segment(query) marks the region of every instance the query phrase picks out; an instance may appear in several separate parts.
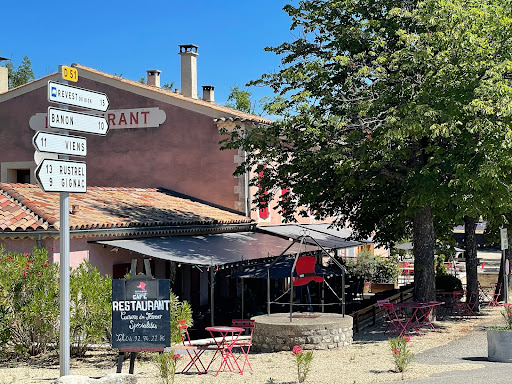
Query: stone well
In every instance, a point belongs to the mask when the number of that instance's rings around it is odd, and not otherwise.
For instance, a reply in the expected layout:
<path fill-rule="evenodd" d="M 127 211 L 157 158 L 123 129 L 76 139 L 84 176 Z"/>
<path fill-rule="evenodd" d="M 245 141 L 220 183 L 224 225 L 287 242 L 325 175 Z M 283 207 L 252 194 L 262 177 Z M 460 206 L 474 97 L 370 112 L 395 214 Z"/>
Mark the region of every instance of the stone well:
<path fill-rule="evenodd" d="M 337 348 L 351 346 L 353 338 L 353 320 L 351 316 L 331 313 L 293 313 L 291 323 L 289 313 L 275 313 L 277 314 L 255 316 L 252 319 L 256 321 L 253 333 L 253 350 L 263 352 L 288 351 L 292 350 L 295 345 L 300 345 L 303 349 L 320 350 L 333 349 Z"/>

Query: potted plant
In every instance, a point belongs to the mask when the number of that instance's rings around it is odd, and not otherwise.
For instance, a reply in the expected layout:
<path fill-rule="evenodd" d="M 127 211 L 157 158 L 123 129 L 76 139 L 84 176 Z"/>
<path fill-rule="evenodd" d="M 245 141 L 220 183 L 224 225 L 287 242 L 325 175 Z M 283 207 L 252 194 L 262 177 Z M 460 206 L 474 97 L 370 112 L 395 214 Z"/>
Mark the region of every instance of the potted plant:
<path fill-rule="evenodd" d="M 502 314 L 505 320 L 505 326 L 501 327 L 492 327 L 487 330 L 488 352 L 488 360 L 495 362 L 512 362 L 512 304 L 508 303 L 504 303 L 504 310 Z"/>
<path fill-rule="evenodd" d="M 399 270 L 397 261 L 393 258 L 387 258 L 371 253 L 369 249 L 364 249 L 358 253 L 356 263 L 352 265 L 347 265 L 353 274 L 360 276 L 364 282 L 364 292 L 370 292 L 379 291 L 396 288 L 396 286 Z"/>

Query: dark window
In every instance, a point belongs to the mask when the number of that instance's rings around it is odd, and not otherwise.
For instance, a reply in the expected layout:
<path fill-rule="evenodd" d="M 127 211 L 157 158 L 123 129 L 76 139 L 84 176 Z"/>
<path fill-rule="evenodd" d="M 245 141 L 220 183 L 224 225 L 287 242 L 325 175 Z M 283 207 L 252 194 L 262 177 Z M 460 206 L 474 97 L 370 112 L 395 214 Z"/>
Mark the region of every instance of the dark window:
<path fill-rule="evenodd" d="M 30 170 L 28 169 L 18 169 L 20 170 L 16 170 L 16 183 L 24 183 L 29 184 L 30 182 Z"/>

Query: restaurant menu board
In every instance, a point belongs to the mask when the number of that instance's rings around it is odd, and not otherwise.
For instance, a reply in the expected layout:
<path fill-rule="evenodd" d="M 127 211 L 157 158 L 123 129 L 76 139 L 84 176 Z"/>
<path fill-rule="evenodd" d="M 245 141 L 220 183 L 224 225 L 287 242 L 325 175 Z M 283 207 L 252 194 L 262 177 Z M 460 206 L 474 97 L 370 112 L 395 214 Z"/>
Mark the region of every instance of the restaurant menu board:
<path fill-rule="evenodd" d="M 170 345 L 170 280 L 139 279 L 133 278 L 128 280 L 120 279 L 113 280 L 112 289 L 112 347 L 128 350 L 133 349 L 140 350 L 160 348 L 164 348 Z"/>

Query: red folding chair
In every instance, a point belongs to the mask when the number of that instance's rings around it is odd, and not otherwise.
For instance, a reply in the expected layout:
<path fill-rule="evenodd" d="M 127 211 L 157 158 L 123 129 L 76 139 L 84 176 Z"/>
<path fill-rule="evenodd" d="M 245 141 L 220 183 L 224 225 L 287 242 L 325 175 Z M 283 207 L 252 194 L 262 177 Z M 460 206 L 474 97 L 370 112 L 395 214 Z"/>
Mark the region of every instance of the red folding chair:
<path fill-rule="evenodd" d="M 244 357 L 244 363 L 241 370 L 242 375 L 244 370 L 246 363 L 253 372 L 252 366 L 250 364 L 248 357 L 249 352 L 252 345 L 252 340 L 255 321 L 248 319 L 232 319 L 232 326 L 235 327 L 244 328 L 245 330 L 243 334 L 239 336 L 234 345 L 235 348 L 240 348 L 241 352 Z"/>
<path fill-rule="evenodd" d="M 402 334 L 404 331 L 403 316 L 397 312 L 393 304 L 389 302 L 382 302 L 382 307 L 384 311 L 384 315 L 383 317 L 386 323 L 386 328 L 385 333 L 390 328 L 392 334 Z"/>
<path fill-rule="evenodd" d="M 495 291 L 492 294 L 490 298 L 490 300 L 488 304 L 488 308 L 490 306 L 496 307 L 497 306 L 501 306 L 501 305 L 498 301 L 499 298 L 501 293 L 501 283 L 498 283 L 497 282 Z"/>
<path fill-rule="evenodd" d="M 183 349 L 186 350 L 190 358 L 190 362 L 183 368 L 182 373 L 188 371 L 194 365 L 199 374 L 206 373 L 208 368 L 205 368 L 200 358 L 205 351 L 209 349 L 214 343 L 214 339 L 191 340 L 188 332 L 188 327 L 185 320 L 180 320 L 178 321 L 181 340 L 182 338 Z M 201 367 L 202 371 L 198 368 Z"/>

